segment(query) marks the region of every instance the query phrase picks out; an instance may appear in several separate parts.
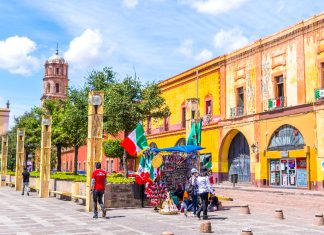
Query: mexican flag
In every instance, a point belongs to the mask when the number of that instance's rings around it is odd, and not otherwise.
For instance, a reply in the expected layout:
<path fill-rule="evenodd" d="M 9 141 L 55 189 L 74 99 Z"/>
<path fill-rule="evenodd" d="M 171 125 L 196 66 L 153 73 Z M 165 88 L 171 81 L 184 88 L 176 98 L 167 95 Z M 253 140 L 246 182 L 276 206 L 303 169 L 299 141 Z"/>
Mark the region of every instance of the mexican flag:
<path fill-rule="evenodd" d="M 148 147 L 147 141 L 145 136 L 143 126 L 139 123 L 136 128 L 135 130 L 134 130 L 120 143 L 121 145 L 127 152 L 129 154 L 132 156 L 136 156 L 137 153 L 144 149 Z"/>
<path fill-rule="evenodd" d="M 160 168 L 157 168 L 157 169 L 152 166 L 152 160 L 154 157 L 154 155 L 152 153 L 146 156 L 143 154 L 141 157 L 137 174 L 135 179 L 137 184 L 144 184 L 147 182 L 152 182 L 159 176 L 160 172 Z"/>

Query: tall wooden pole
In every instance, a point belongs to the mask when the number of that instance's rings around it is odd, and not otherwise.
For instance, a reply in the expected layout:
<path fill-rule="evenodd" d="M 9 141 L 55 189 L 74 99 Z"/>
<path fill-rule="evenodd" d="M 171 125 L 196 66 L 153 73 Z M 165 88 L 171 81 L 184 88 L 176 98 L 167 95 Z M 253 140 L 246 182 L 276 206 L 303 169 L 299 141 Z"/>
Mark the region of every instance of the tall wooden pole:
<path fill-rule="evenodd" d="M 102 162 L 102 147 L 103 125 L 103 112 L 104 103 L 103 105 L 104 97 L 104 92 L 100 91 L 92 91 L 89 93 L 88 116 L 88 128 L 87 151 L 87 171 L 86 176 L 87 174 L 86 189 L 86 211 L 92 211 L 93 205 L 92 201 L 91 188 L 91 177 L 95 167 L 95 162 Z"/>
<path fill-rule="evenodd" d="M 17 136 L 16 155 L 16 162 L 15 181 L 15 190 L 17 191 L 21 191 L 22 189 L 22 177 L 24 158 L 25 152 L 24 147 L 25 133 L 25 129 L 17 129 Z"/>
<path fill-rule="evenodd" d="M 40 167 L 40 180 L 39 197 L 44 198 L 50 197 L 49 196 L 49 189 L 50 171 L 50 167 L 51 145 L 51 116 L 43 116 L 42 119 L 42 125 L 41 146 Z"/>
<path fill-rule="evenodd" d="M 2 136 L 2 145 L 1 162 L 1 166 L 0 179 L 1 181 L 0 186 L 5 186 L 5 183 L 7 171 L 7 164 L 8 146 L 8 137 L 6 136 Z"/>

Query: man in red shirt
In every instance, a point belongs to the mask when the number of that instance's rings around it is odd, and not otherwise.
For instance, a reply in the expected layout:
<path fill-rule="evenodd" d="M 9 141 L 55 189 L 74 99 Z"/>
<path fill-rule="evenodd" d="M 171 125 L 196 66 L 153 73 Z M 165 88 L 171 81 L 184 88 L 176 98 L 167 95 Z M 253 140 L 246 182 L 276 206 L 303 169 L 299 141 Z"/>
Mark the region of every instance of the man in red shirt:
<path fill-rule="evenodd" d="M 103 198 L 104 193 L 105 189 L 105 186 L 107 182 L 107 176 L 105 171 L 101 169 L 101 164 L 102 163 L 98 162 L 94 165 L 96 165 L 96 169 L 93 173 L 92 176 L 91 185 L 91 189 L 93 193 L 93 200 L 94 214 L 93 218 L 98 218 L 97 202 L 98 203 L 99 201 L 99 204 L 102 210 L 102 216 L 104 219 L 106 215 L 106 211 L 102 200 Z"/>

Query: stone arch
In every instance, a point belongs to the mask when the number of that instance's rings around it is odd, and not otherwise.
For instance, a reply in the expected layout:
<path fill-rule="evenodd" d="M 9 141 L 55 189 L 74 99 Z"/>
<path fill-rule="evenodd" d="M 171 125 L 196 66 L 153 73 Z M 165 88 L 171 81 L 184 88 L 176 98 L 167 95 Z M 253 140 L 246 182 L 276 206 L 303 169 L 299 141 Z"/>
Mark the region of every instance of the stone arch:
<path fill-rule="evenodd" d="M 251 146 L 252 141 L 250 140 L 249 135 L 243 131 L 239 129 L 231 129 L 233 130 L 228 130 L 228 131 L 223 138 L 221 144 L 220 143 L 219 160 L 219 166 L 220 176 L 220 180 L 228 180 L 228 170 L 230 169 L 230 165 L 231 163 L 229 157 L 231 145 L 235 139 L 239 135 L 243 136 L 245 140 L 245 145 L 244 150 L 246 151 L 241 155 L 245 154 L 248 155 L 247 163 L 249 164 L 248 175 L 250 175 L 250 170 L 252 166 L 251 167 L 250 154 L 252 153 Z M 252 177 L 248 176 L 248 180 L 247 178 L 246 181 L 250 181 Z"/>
<path fill-rule="evenodd" d="M 150 148 L 158 148 L 157 144 L 155 142 L 151 142 L 149 145 Z"/>
<path fill-rule="evenodd" d="M 186 139 L 185 138 L 181 138 L 176 142 L 175 146 L 185 146 L 186 144 Z"/>

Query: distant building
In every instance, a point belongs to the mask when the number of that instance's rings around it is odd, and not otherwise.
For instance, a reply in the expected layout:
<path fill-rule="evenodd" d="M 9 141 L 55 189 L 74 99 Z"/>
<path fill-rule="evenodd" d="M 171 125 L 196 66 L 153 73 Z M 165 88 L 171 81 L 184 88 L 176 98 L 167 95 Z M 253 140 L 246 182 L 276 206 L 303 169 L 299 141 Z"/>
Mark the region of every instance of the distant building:
<path fill-rule="evenodd" d="M 58 50 L 56 50 L 56 53 L 49 58 L 45 63 L 44 68 L 45 66 L 45 72 L 43 80 L 43 94 L 41 98 L 42 102 L 45 99 L 66 99 L 67 95 L 68 83 L 68 65 L 65 61 L 63 57 L 60 56 Z"/>

